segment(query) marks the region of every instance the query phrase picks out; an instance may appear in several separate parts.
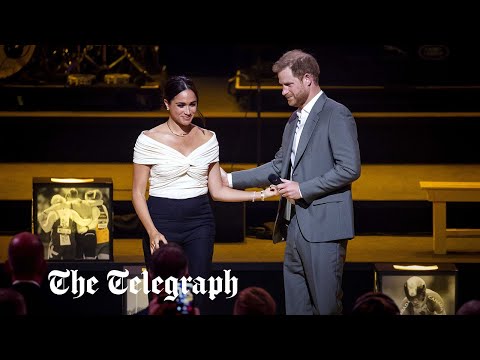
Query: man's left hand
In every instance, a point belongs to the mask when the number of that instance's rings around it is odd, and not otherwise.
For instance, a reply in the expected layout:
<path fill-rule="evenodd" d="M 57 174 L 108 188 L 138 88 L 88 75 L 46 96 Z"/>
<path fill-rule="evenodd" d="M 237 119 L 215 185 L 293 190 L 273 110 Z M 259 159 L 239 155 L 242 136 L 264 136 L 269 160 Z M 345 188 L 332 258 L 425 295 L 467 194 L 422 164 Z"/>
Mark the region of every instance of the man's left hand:
<path fill-rule="evenodd" d="M 297 200 L 302 198 L 299 186 L 299 183 L 294 181 L 282 179 L 282 184 L 277 185 L 277 188 L 280 195 L 285 198 L 289 200 Z"/>

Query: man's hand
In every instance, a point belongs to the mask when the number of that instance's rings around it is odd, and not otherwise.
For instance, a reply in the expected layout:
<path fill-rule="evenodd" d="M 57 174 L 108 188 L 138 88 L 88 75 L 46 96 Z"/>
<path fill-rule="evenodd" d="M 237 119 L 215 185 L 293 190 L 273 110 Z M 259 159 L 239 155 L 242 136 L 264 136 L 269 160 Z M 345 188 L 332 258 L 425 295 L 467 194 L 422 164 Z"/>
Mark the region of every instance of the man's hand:
<path fill-rule="evenodd" d="M 228 178 L 227 173 L 222 169 L 224 168 L 220 167 L 221 178 L 222 180 L 222 184 L 227 187 L 230 187 L 228 180 Z"/>
<path fill-rule="evenodd" d="M 283 197 L 290 201 L 298 200 L 298 199 L 302 198 L 301 191 L 300 193 L 299 183 L 294 181 L 283 179 L 282 180 L 282 184 L 277 185 L 277 189 L 279 194 Z"/>

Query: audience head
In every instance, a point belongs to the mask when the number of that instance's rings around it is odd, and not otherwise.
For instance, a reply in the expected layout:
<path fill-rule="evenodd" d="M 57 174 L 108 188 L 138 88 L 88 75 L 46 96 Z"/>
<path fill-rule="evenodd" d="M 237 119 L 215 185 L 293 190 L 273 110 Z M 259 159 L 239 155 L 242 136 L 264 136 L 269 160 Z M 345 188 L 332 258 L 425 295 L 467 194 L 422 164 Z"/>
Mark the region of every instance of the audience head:
<path fill-rule="evenodd" d="M 480 315 L 480 300 L 470 300 L 465 303 L 457 310 L 456 315 Z"/>
<path fill-rule="evenodd" d="M 258 287 L 248 287 L 240 291 L 235 302 L 234 306 L 233 315 L 276 315 L 276 303 L 272 296 L 265 289 Z"/>
<path fill-rule="evenodd" d="M 149 272 L 150 278 L 160 277 L 163 280 L 172 277 L 179 279 L 183 277 L 188 277 L 188 259 L 182 247 L 176 243 L 170 242 L 166 244 L 160 242 L 159 247 L 153 252 L 150 265 Z M 177 310 L 178 305 L 175 300 L 165 300 L 166 292 L 160 292 L 160 294 L 155 294 L 153 299 L 149 305 L 149 315 L 162 315 L 166 316 L 171 315 L 181 315 Z M 192 307 L 190 315 L 199 315 L 199 311 L 197 307 Z"/>
<path fill-rule="evenodd" d="M 40 284 L 42 280 L 47 268 L 46 262 L 44 258 L 44 248 L 40 239 L 34 234 L 27 232 L 21 232 L 21 233 L 14 235 L 10 242 L 8 249 L 8 258 L 6 262 L 7 266 L 11 273 L 12 278 L 12 282 L 16 280 L 33 280 Z"/>
<path fill-rule="evenodd" d="M 351 313 L 353 315 L 399 315 L 400 313 L 399 309 L 397 305 L 392 298 L 385 294 L 380 292 L 368 292 L 358 297 L 353 306 Z"/>
<path fill-rule="evenodd" d="M 26 315 L 27 313 L 26 305 L 25 300 L 22 294 L 15 290 L 11 288 L 0 288 L 0 316 L 21 315 Z"/>
<path fill-rule="evenodd" d="M 180 278 L 184 276 L 188 276 L 188 259 L 182 247 L 176 243 L 170 242 L 166 244 L 161 241 L 159 247 L 154 251 L 152 255 L 149 271 L 151 278 L 160 277 L 164 280 L 169 277 L 173 277 Z"/>

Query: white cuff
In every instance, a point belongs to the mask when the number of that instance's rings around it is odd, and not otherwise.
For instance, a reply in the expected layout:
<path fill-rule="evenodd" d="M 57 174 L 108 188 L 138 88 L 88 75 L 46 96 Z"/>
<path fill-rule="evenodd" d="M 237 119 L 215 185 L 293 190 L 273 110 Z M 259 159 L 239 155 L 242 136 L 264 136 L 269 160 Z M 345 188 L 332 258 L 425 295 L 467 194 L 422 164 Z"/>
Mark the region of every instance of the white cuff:
<path fill-rule="evenodd" d="M 301 191 L 299 186 L 299 190 L 300 198 L 303 198 L 303 196 L 301 192 Z"/>
<path fill-rule="evenodd" d="M 231 189 L 233 186 L 232 174 L 231 173 L 227 173 L 227 177 L 229 186 Z"/>

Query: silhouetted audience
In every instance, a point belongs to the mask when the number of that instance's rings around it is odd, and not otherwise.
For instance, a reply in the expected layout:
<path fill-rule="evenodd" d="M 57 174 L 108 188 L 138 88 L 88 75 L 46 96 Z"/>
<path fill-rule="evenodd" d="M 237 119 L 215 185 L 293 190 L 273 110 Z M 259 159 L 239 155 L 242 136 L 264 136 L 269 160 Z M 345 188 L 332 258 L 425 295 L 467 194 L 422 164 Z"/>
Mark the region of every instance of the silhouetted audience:
<path fill-rule="evenodd" d="M 391 297 L 383 293 L 379 292 L 367 292 L 356 299 L 351 312 L 352 315 L 399 315 L 400 313 L 399 307 L 397 305 Z"/>
<path fill-rule="evenodd" d="M 480 315 L 480 300 L 470 300 L 465 303 L 457 310 L 456 315 Z"/>
<path fill-rule="evenodd" d="M 175 243 L 171 242 L 166 244 L 161 244 L 159 248 L 152 254 L 153 261 L 149 269 L 150 274 L 153 278 L 158 276 L 164 279 L 173 276 L 179 278 L 188 275 L 188 260 L 182 247 Z"/>
<path fill-rule="evenodd" d="M 149 269 L 149 280 L 151 285 L 152 279 L 159 277 L 164 281 L 170 277 L 179 279 L 183 277 L 188 277 L 188 260 L 186 254 L 181 246 L 173 242 L 165 244 L 161 242 L 158 248 L 153 252 Z M 149 304 L 148 308 L 138 313 L 140 315 L 170 315 L 182 315 L 179 310 L 179 305 L 176 300 L 181 296 L 174 300 L 164 300 L 169 295 L 164 288 L 164 282 L 158 286 L 160 291 L 159 295 L 152 292 L 152 299 Z M 199 315 L 199 311 L 197 307 L 193 307 L 187 311 L 189 315 Z"/>
<path fill-rule="evenodd" d="M 26 305 L 25 300 L 22 294 L 15 290 L 11 288 L 0 288 L 0 316 L 7 316 L 26 315 L 27 313 Z"/>
<path fill-rule="evenodd" d="M 27 309 L 27 315 L 45 315 L 49 313 L 45 294 L 41 288 L 41 284 L 47 271 L 47 264 L 44 258 L 44 246 L 40 239 L 34 234 L 27 232 L 23 232 L 14 235 L 9 244 L 8 251 L 8 258 L 5 264 L 11 276 L 12 288 L 22 294 L 25 300 Z"/>
<path fill-rule="evenodd" d="M 235 302 L 234 306 L 233 315 L 276 315 L 276 303 L 270 293 L 264 289 L 259 287 L 251 286 L 253 287 L 248 287 L 240 291 Z"/>

